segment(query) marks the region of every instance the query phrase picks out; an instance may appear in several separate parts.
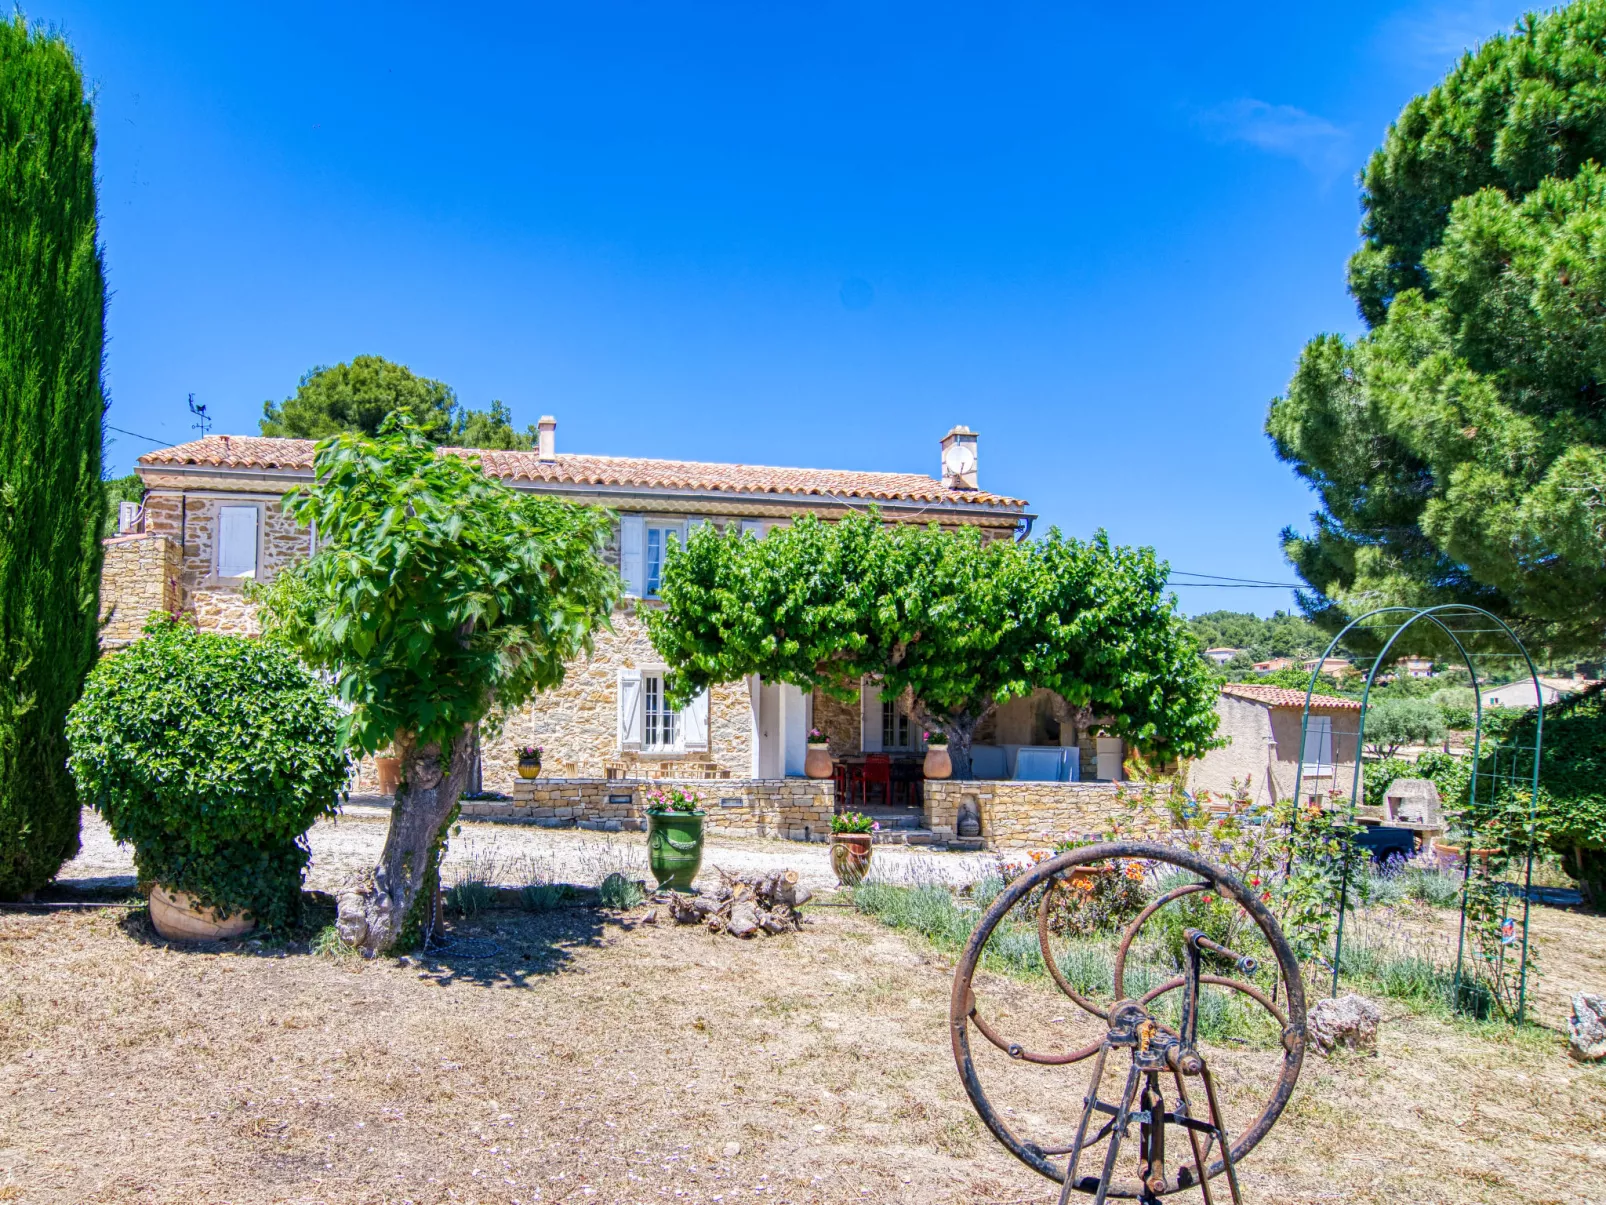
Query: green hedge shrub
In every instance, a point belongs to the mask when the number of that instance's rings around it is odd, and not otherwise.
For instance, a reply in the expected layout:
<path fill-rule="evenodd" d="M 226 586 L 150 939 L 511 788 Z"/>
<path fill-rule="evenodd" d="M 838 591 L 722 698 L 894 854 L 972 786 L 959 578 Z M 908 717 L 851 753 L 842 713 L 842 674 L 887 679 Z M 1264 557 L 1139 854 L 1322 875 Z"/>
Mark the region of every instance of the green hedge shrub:
<path fill-rule="evenodd" d="M 247 910 L 267 929 L 282 928 L 298 918 L 301 878 L 310 856 L 304 833 L 318 817 L 334 813 L 349 771 L 329 690 L 280 645 L 197 630 L 162 614 L 147 624 L 144 640 L 99 662 L 68 719 L 70 766 L 82 797 L 104 815 L 115 838 L 132 843 L 141 879 L 179 890 L 226 915 Z"/>

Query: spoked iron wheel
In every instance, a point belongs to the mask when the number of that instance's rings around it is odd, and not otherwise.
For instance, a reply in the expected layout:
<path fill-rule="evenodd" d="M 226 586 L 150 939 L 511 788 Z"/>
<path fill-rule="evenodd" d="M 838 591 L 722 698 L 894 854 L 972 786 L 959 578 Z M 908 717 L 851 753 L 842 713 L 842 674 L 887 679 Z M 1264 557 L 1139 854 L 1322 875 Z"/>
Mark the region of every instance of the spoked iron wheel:
<path fill-rule="evenodd" d="M 1229 1200 L 1241 1201 L 1235 1167 L 1269 1132 L 1293 1092 L 1307 1043 L 1304 992 L 1298 963 L 1270 911 L 1242 883 L 1196 854 L 1150 843 L 1114 842 L 1080 848 L 1038 864 L 1001 891 L 971 935 L 956 971 L 949 1014 L 954 1052 L 969 1098 L 990 1130 L 1016 1157 L 1044 1176 L 1062 1183 L 1061 1205 L 1077 1193 L 1147 1202 L 1193 1186 L 1213 1205 L 1212 1180 L 1224 1176 Z M 1033 1051 L 1006 1032 L 1020 1027 L 1004 1009 L 990 1013 L 978 1003 L 977 974 L 996 936 L 1000 948 L 1013 941 L 1016 959 L 1028 925 L 1035 925 L 1040 954 L 1056 986 L 1080 1011 L 1092 1034 L 1064 1051 Z M 1110 938 L 1113 991 L 1107 1002 L 1076 990 L 1055 948 L 1055 892 L 1091 890 L 1097 875 L 1129 873 L 1160 885 L 1152 898 Z M 1241 996 L 1240 1009 L 1270 1035 L 1269 1065 L 1246 1085 L 1235 1071 L 1237 1094 L 1264 1103 L 1253 1118 L 1230 1124 L 1219 1088 L 1224 1045 L 1200 1038 L 1201 989 Z M 1028 1119 L 1044 1125 L 1032 1108 L 996 1108 L 984 1088 L 972 1046 L 972 1029 L 1011 1060 L 1050 1069 L 1085 1063 L 1089 1071 L 1050 1089 L 1039 1076 L 1034 1092 L 1062 1092 L 1059 1103 L 1065 1132 L 1040 1143 L 1015 1132 Z M 1153 945 L 1156 932 L 1170 932 L 1181 966 L 1159 975 L 1152 960 L 1143 964 L 1141 992 L 1136 951 Z M 1183 921 L 1206 903 L 1212 911 L 1214 932 L 1237 934 L 1233 949 Z M 1125 1055 L 1129 1065 L 1113 1096 L 1103 1094 L 1103 1080 Z M 1065 1100 L 1086 1081 L 1083 1097 Z"/>

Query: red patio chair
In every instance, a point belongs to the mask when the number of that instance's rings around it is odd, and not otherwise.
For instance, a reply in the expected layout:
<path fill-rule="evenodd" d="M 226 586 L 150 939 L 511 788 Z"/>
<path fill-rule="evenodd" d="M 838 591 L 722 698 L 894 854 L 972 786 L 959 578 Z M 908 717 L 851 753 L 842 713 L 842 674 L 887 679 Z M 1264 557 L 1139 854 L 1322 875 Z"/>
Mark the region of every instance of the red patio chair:
<path fill-rule="evenodd" d="M 861 779 L 864 805 L 868 807 L 870 788 L 877 785 L 881 786 L 883 806 L 890 806 L 892 802 L 892 782 L 890 757 L 883 753 L 879 754 L 873 753 L 866 755 L 861 775 Z"/>

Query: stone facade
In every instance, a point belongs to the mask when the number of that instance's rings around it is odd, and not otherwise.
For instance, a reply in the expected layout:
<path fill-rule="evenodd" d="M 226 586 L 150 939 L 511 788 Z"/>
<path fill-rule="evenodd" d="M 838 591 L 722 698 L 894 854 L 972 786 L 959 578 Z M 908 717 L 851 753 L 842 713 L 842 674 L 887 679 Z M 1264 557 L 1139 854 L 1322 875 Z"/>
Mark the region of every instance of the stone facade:
<path fill-rule="evenodd" d="M 614 783 L 616 792 L 638 794 L 640 781 L 687 780 L 743 802 L 722 812 L 717 826 L 731 831 L 816 833 L 829 827 L 829 785 L 756 777 L 795 769 L 789 751 L 775 758 L 775 743 L 802 739 L 789 725 L 772 732 L 758 722 L 772 695 L 742 681 L 709 691 L 706 747 L 624 750 L 619 739 L 620 670 L 652 675 L 661 665 L 640 616 L 657 602 L 633 597 L 615 612 L 612 630 L 598 633 L 593 654 L 570 664 L 564 685 L 480 726 L 481 787 L 509 795 L 517 789 L 515 749 L 525 743 L 543 747 L 548 781 Z M 210 436 L 140 457 L 139 472 L 145 487 L 141 532 L 109 551 L 103 594 L 111 619 L 108 642 L 128 642 L 156 606 L 192 615 L 200 629 L 252 636 L 260 633 L 255 608 L 241 593 L 246 581 L 267 582 L 283 566 L 312 552 L 315 533 L 294 523 L 281 505 L 284 490 L 312 480 L 312 442 L 235 436 Z M 979 491 L 970 483 L 921 476 L 558 455 L 545 434 L 539 451 L 483 453 L 484 470 L 518 490 L 613 508 L 620 516 L 605 554 L 634 595 L 649 596 L 646 548 L 659 549 L 702 524 L 757 536 L 808 513 L 836 519 L 873 501 L 890 522 L 939 522 L 946 528 L 975 527 L 988 539 L 1010 539 L 1028 519 L 1025 501 Z M 254 570 L 220 573 L 219 543 L 224 507 L 256 509 Z M 859 708 L 815 697 L 814 721 L 829 727 L 836 757 L 860 752 Z M 582 794 L 562 806 L 611 821 L 606 788 Z M 364 758 L 353 785 L 362 794 L 378 788 L 373 760 Z"/>
<path fill-rule="evenodd" d="M 102 576 L 102 606 L 100 642 L 104 649 L 122 648 L 138 639 L 145 624 L 154 612 L 163 611 L 177 615 L 182 609 L 180 550 L 177 541 L 160 534 L 141 533 L 115 537 L 104 541 L 105 555 Z"/>
<path fill-rule="evenodd" d="M 1056 783 L 979 780 L 928 781 L 923 785 L 926 824 L 940 838 L 954 837 L 960 808 L 969 801 L 979 812 L 982 835 L 989 848 L 1001 850 L 1050 846 L 1068 836 L 1101 834 L 1117 819 L 1128 814 L 1120 784 L 1105 782 Z"/>
<path fill-rule="evenodd" d="M 742 779 L 715 783 L 699 780 L 678 780 L 672 784 L 698 793 L 706 813 L 705 830 L 717 834 L 817 841 L 827 840 L 835 808 L 834 787 L 831 781 Z M 637 831 L 644 828 L 647 784 L 616 779 L 545 778 L 516 780 L 511 801 L 473 801 L 462 804 L 463 816 L 539 824 L 552 827 L 574 826 L 615 831 Z"/>
<path fill-rule="evenodd" d="M 1301 780 L 1303 706 L 1274 705 L 1224 692 L 1217 699 L 1218 736 L 1227 742 L 1194 762 L 1189 770 L 1188 789 L 1226 797 L 1245 788 L 1253 802 L 1270 805 L 1293 797 L 1296 780 Z M 1359 708 L 1355 706 L 1329 708 L 1313 703 L 1311 717 L 1326 717 L 1330 728 L 1330 761 L 1307 768 L 1301 783 L 1305 795 L 1325 794 L 1337 789 L 1346 799 L 1355 780 Z"/>

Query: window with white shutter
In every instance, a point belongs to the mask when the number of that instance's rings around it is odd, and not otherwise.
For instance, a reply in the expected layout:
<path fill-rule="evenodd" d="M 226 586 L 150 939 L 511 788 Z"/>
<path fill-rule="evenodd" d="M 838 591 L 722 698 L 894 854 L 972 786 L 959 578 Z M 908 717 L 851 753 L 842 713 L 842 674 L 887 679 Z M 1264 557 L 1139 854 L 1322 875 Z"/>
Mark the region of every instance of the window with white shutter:
<path fill-rule="evenodd" d="M 861 749 L 865 752 L 881 752 L 883 747 L 883 711 L 879 686 L 875 680 L 866 678 L 861 681 Z"/>
<path fill-rule="evenodd" d="M 705 690 L 694 697 L 688 706 L 680 713 L 681 723 L 682 747 L 688 751 L 706 751 L 709 747 L 709 693 Z"/>
<path fill-rule="evenodd" d="M 253 505 L 247 506 L 236 505 L 220 507 L 216 546 L 216 572 L 218 577 L 231 578 L 255 576 L 257 568 L 259 508 Z"/>
<path fill-rule="evenodd" d="M 644 561 L 645 521 L 642 515 L 622 515 L 620 522 L 620 572 L 625 585 L 625 591 L 628 596 L 639 598 L 643 596 L 644 582 Z"/>
<path fill-rule="evenodd" d="M 643 737 L 642 674 L 636 670 L 619 670 L 617 681 L 617 731 L 619 748 L 623 751 L 636 751 L 642 749 Z"/>

